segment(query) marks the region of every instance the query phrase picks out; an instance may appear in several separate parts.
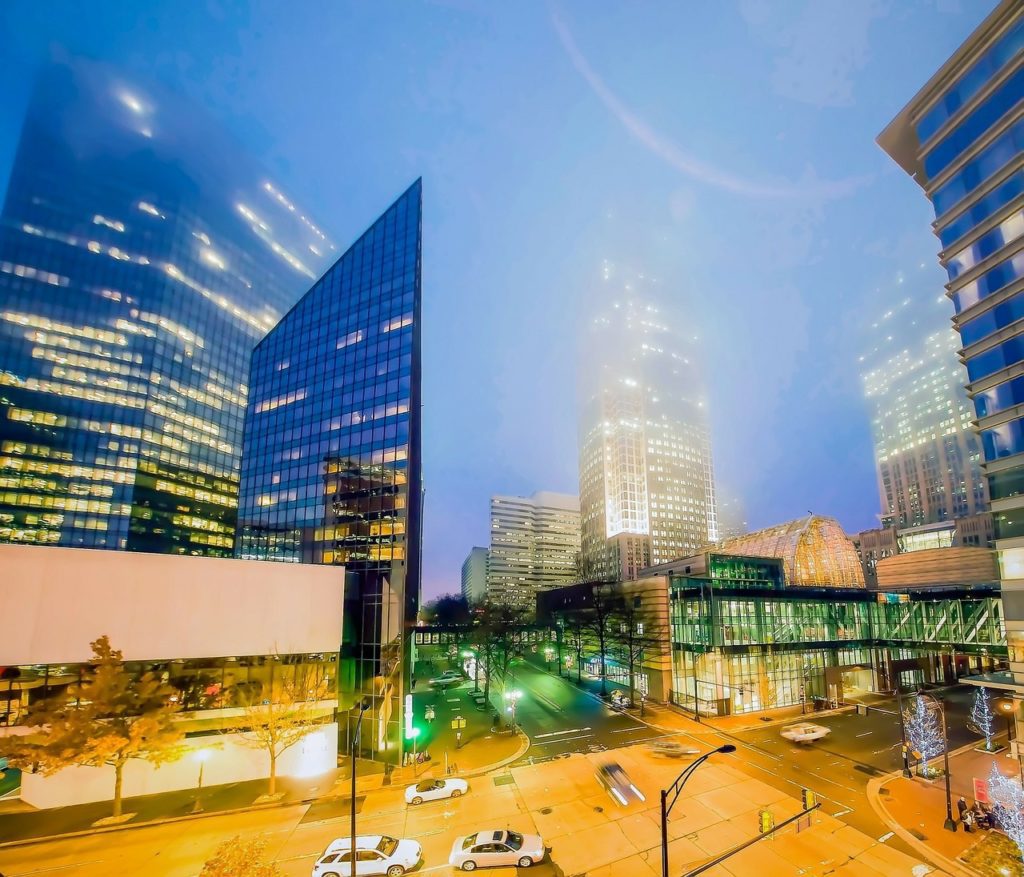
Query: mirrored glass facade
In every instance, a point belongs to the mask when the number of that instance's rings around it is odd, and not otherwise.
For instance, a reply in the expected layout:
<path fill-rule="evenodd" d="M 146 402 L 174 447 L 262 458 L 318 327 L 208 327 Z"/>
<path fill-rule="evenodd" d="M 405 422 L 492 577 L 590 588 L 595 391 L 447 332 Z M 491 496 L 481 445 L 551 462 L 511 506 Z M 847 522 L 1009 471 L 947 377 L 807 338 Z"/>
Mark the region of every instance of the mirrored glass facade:
<path fill-rule="evenodd" d="M 420 436 L 420 323 L 421 185 L 418 180 L 367 230 L 260 343 L 253 354 L 244 446 L 237 554 L 241 558 L 346 566 L 345 630 L 339 667 L 343 708 L 349 708 L 358 695 L 371 697 L 372 706 L 364 721 L 363 745 L 374 758 L 399 749 L 405 662 L 405 631 L 414 623 L 419 604 L 421 507 Z"/>
<path fill-rule="evenodd" d="M 251 350 L 329 262 L 333 247 L 324 234 L 239 147 L 196 109 L 157 86 L 136 83 L 104 65 L 78 60 L 42 70 L 28 108 L 0 220 L 0 541 L 225 556 L 233 554 L 243 424 Z"/>

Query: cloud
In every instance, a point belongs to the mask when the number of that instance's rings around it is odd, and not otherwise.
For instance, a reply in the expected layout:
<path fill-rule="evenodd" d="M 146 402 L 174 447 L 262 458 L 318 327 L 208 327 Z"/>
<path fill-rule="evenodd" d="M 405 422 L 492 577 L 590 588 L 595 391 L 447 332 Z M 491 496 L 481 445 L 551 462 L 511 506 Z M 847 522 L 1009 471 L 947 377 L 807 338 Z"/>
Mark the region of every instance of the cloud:
<path fill-rule="evenodd" d="M 556 12 L 552 12 L 551 18 L 553 26 L 572 64 L 594 93 L 634 138 L 650 151 L 680 172 L 708 186 L 746 197 L 764 199 L 796 199 L 827 200 L 846 196 L 860 187 L 867 178 L 854 178 L 836 181 L 819 180 L 810 168 L 798 181 L 761 181 L 747 178 L 711 164 L 686 152 L 673 141 L 656 130 L 629 108 L 611 89 L 594 69 L 577 45 L 569 29 Z"/>
<path fill-rule="evenodd" d="M 780 15 L 778 6 L 765 0 L 741 0 L 740 11 L 754 37 L 776 50 L 771 81 L 773 91 L 780 96 L 817 107 L 849 106 L 854 103 L 854 73 L 864 66 L 868 57 L 868 33 L 873 21 L 888 14 L 886 0 L 804 0 L 799 12 L 789 20 Z"/>

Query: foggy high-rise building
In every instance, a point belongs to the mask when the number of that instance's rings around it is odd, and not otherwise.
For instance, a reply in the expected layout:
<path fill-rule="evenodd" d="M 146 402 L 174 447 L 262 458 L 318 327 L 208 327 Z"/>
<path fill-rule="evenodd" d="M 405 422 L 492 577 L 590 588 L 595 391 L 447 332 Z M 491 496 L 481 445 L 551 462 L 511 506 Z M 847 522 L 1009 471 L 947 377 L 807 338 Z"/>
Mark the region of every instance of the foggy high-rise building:
<path fill-rule="evenodd" d="M 461 570 L 461 594 L 466 603 L 471 606 L 483 603 L 486 599 L 487 587 L 488 549 L 484 547 L 473 547 L 463 563 Z"/>
<path fill-rule="evenodd" d="M 580 551 L 580 505 L 576 496 L 547 492 L 538 492 L 529 497 L 507 496 L 493 496 L 490 503 L 491 537 L 487 561 L 487 603 L 511 606 L 531 614 L 535 611 L 537 593 L 548 588 L 566 585 L 578 580 L 577 564 Z"/>
<path fill-rule="evenodd" d="M 889 307 L 871 326 L 870 347 L 861 358 L 865 394 L 870 403 L 882 526 L 903 529 L 977 514 L 987 509 L 987 488 L 981 470 L 981 445 L 972 426 L 973 413 L 963 382 L 965 375 L 957 354 L 960 338 L 948 324 L 948 302 L 945 296 L 910 296 Z"/>
<path fill-rule="evenodd" d="M 0 221 L 0 541 L 225 556 L 232 554 L 238 499 L 241 448 L 250 356 L 255 345 L 324 267 L 333 247 L 305 212 L 227 136 L 190 105 L 155 85 L 137 83 L 105 65 L 79 60 L 42 69 L 25 118 Z"/>
<path fill-rule="evenodd" d="M 599 580 L 634 579 L 640 569 L 692 553 L 718 538 L 714 479 L 706 403 L 694 356 L 694 346 L 659 306 L 665 295 L 655 279 L 629 275 L 606 263 L 603 272 L 602 305 L 594 316 L 584 338 L 580 372 L 579 454 L 583 578 Z"/>
<path fill-rule="evenodd" d="M 746 516 L 746 508 L 740 496 L 733 491 L 723 488 L 721 484 L 716 484 L 716 497 L 718 528 L 718 540 L 722 540 L 739 537 L 748 533 L 750 529 Z"/>

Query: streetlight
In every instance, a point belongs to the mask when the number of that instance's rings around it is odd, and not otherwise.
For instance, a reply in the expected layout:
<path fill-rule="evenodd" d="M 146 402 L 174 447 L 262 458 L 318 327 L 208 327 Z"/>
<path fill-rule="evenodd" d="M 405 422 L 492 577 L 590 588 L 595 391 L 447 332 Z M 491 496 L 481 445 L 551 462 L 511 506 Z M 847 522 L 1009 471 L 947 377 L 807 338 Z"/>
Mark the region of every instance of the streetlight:
<path fill-rule="evenodd" d="M 695 770 L 699 766 L 711 756 L 717 753 L 727 754 L 735 751 L 736 747 L 731 744 L 725 744 L 703 755 L 685 768 L 668 789 L 660 791 L 661 813 L 661 840 L 662 862 L 662 877 L 669 877 L 667 824 L 668 816 L 677 800 L 685 783 Z M 671 803 L 667 802 L 669 792 L 674 792 Z"/>
<path fill-rule="evenodd" d="M 350 851 L 351 860 L 354 864 L 356 852 L 356 791 L 357 757 L 361 731 L 361 723 L 364 714 L 371 705 L 370 698 L 364 696 L 356 705 L 359 711 L 356 721 L 356 725 L 352 740 L 351 759 L 351 789 L 350 838 L 351 842 Z"/>
<path fill-rule="evenodd" d="M 201 800 L 204 766 L 211 753 L 210 749 L 199 749 L 194 752 L 194 757 L 199 763 L 199 768 L 196 799 L 192 811 L 194 813 L 199 813 L 203 811 Z"/>
<path fill-rule="evenodd" d="M 996 702 L 998 708 L 1003 714 L 1007 723 L 1007 745 L 1013 755 L 1014 746 L 1012 737 L 1013 719 L 1016 711 L 1016 707 L 1012 698 L 1000 698 Z M 1024 765 L 1021 761 L 1019 747 L 1016 753 L 1022 786 L 1024 786 Z"/>
<path fill-rule="evenodd" d="M 511 727 L 514 733 L 516 726 L 516 709 L 518 701 L 522 696 L 522 691 L 514 690 L 504 692 L 504 699 L 510 703 L 506 710 L 511 713 Z"/>
<path fill-rule="evenodd" d="M 479 691 L 479 660 L 474 652 L 469 650 L 465 650 L 460 653 L 464 659 L 473 659 L 474 675 L 474 690 Z"/>
<path fill-rule="evenodd" d="M 941 699 L 933 695 L 919 692 L 918 696 L 926 698 L 933 702 L 940 715 L 942 731 L 947 815 L 944 824 L 944 828 L 953 832 L 957 832 L 957 825 L 952 816 L 952 807 L 950 783 L 950 774 L 948 748 L 948 739 L 944 703 Z"/>
<path fill-rule="evenodd" d="M 419 727 L 413 727 L 408 732 L 407 737 L 412 740 L 412 755 L 413 761 L 414 779 L 417 775 L 417 739 L 421 732 Z"/>
<path fill-rule="evenodd" d="M 544 655 L 546 664 L 549 671 L 550 669 L 550 664 L 554 656 L 554 649 L 550 646 L 546 646 L 544 650 Z"/>

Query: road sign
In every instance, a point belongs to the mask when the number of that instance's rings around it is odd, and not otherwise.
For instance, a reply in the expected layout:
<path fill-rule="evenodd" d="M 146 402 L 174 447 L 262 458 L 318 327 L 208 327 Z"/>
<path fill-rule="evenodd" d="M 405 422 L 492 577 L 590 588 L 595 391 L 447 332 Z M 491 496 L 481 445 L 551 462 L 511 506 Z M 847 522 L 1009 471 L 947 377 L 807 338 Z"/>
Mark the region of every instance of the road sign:
<path fill-rule="evenodd" d="M 981 778 L 973 778 L 974 794 L 974 799 L 978 802 L 984 804 L 991 804 L 988 792 L 988 784 L 986 780 Z"/>
<path fill-rule="evenodd" d="M 451 728 L 455 730 L 460 730 L 466 727 L 467 723 L 465 717 L 457 716 L 452 719 L 451 724 Z"/>

